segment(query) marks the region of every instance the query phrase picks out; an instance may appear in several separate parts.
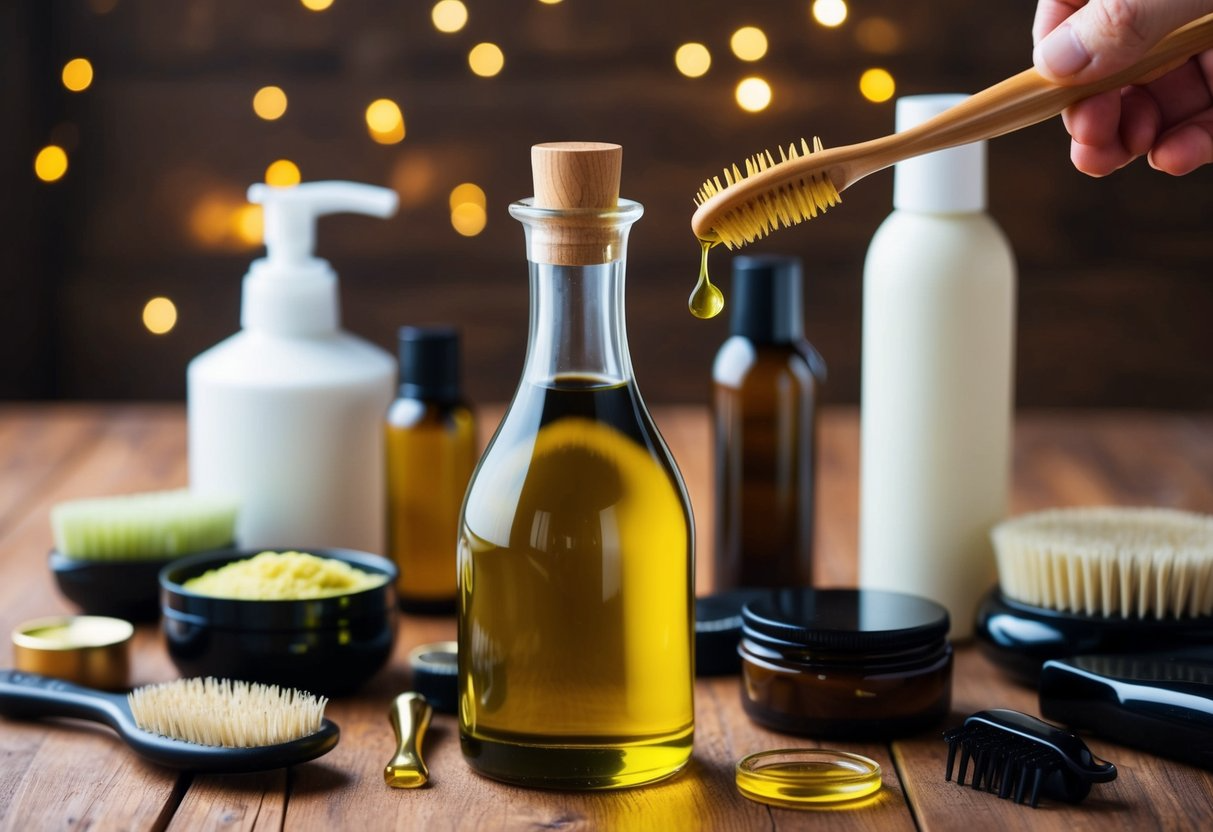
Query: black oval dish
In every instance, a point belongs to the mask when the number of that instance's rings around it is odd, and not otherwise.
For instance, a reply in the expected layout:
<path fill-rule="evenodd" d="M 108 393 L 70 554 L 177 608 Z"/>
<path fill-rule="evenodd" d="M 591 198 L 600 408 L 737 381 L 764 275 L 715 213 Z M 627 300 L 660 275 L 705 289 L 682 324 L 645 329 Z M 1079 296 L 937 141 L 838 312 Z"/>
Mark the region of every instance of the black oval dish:
<path fill-rule="evenodd" d="M 60 593 L 87 613 L 120 618 L 135 622 L 155 621 L 160 615 L 158 575 L 165 566 L 173 562 L 175 558 L 116 560 L 93 560 L 72 558 L 52 549 L 48 561 Z"/>
<path fill-rule="evenodd" d="M 386 576 L 383 585 L 351 594 L 304 600 L 249 600 L 216 598 L 192 593 L 181 585 L 189 579 L 233 561 L 248 559 L 264 550 L 234 550 L 182 558 L 160 572 L 162 623 L 170 657 L 183 676 L 216 676 L 286 686 L 332 697 L 353 693 L 387 662 L 394 644 L 397 615 L 394 585 L 398 571 L 391 561 L 373 554 L 341 549 L 294 549 L 322 557 L 340 560 L 366 572 Z"/>
<path fill-rule="evenodd" d="M 1213 617 L 1149 619 L 1102 618 L 1058 611 L 1020 603 L 1004 596 L 997 586 L 984 597 L 978 610 L 975 633 L 979 647 L 984 654 L 1016 681 L 1032 687 L 1036 687 L 1044 661 L 1086 654 L 1117 654 L 1155 651 L 1161 647 L 1169 649 L 1210 643 L 1213 639 Z"/>

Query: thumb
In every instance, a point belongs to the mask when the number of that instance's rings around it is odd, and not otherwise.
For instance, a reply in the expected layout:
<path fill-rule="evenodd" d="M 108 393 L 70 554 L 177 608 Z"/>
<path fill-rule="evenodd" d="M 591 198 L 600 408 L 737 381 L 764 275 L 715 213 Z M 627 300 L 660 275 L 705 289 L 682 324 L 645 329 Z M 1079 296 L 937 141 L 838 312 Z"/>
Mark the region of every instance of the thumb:
<path fill-rule="evenodd" d="M 1132 64 L 1169 32 L 1213 10 L 1213 0 L 1090 0 L 1037 43 L 1033 57 L 1036 69 L 1048 79 L 1060 83 L 1077 83 L 1099 80 Z"/>

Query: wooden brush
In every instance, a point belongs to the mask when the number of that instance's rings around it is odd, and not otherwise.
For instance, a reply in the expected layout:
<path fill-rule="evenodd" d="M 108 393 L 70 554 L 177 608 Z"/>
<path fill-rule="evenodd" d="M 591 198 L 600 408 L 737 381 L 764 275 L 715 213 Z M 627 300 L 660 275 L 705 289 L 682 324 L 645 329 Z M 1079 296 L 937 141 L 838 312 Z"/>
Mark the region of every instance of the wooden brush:
<path fill-rule="evenodd" d="M 864 177 L 905 159 L 963 144 L 993 138 L 1047 120 L 1078 101 L 1107 90 L 1152 80 L 1206 49 L 1213 48 L 1213 13 L 1171 32 L 1135 64 L 1101 81 L 1064 87 L 1048 81 L 1034 69 L 1028 69 L 985 90 L 910 130 L 861 143 L 825 150 L 816 138 L 812 150 L 804 140 L 779 152 L 779 162 L 767 151 L 747 159 L 744 172 L 736 165 L 724 170 L 724 182 L 718 176 L 706 181 L 697 194 L 691 230 L 701 239 L 736 249 L 783 227 L 789 227 L 812 218 L 840 201 L 839 193 Z"/>

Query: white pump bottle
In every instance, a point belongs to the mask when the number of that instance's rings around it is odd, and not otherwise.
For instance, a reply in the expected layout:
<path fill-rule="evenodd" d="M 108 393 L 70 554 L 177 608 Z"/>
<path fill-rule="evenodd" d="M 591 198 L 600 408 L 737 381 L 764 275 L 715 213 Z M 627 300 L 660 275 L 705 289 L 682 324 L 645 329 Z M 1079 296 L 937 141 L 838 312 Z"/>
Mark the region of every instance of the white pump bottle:
<path fill-rule="evenodd" d="M 395 213 L 398 196 L 389 189 L 333 180 L 280 188 L 257 184 L 249 188 L 249 201 L 263 204 L 266 258 L 254 261 L 243 282 L 242 331 L 196 357 L 187 368 L 190 488 L 197 493 L 229 495 L 241 501 L 236 540 L 243 548 L 340 547 L 379 553 L 384 552 L 385 496 L 382 419 L 395 391 L 395 362 L 387 352 L 340 330 L 337 275 L 326 261 L 313 256 L 316 217 L 334 212 L 355 212 L 386 218 Z"/>
<path fill-rule="evenodd" d="M 952 639 L 969 638 L 979 597 L 997 580 L 989 532 L 1006 511 L 1010 461 L 1016 266 L 1006 236 L 986 212 L 986 156 L 984 143 L 974 143 L 907 160 L 894 167 L 894 210 L 874 235 L 865 262 L 861 407 L 860 585 L 866 588 L 894 590 L 925 596 L 945 606 L 950 614 Z M 897 104 L 897 130 L 905 131 L 965 99 L 962 94 L 902 97 Z"/>

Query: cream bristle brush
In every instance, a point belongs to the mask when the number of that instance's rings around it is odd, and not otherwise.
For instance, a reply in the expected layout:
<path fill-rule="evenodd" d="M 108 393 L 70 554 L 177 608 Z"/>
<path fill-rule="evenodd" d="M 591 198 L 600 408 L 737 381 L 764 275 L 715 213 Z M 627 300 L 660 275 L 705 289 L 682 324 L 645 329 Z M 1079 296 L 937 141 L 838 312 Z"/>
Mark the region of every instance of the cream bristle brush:
<path fill-rule="evenodd" d="M 991 531 L 1000 582 L 985 598 L 977 612 L 976 635 L 984 653 L 1018 679 L 1034 686 L 1044 661 L 1086 654 L 1148 653 L 1213 642 L 1213 516 L 1159 508 L 1089 507 L 1056 509 L 1025 515 L 1002 522 Z"/>
<path fill-rule="evenodd" d="M 864 177 L 908 158 L 963 144 L 989 139 L 1053 118 L 1071 104 L 1103 91 L 1149 80 L 1181 64 L 1195 54 L 1213 47 L 1213 13 L 1171 32 L 1135 64 L 1104 80 L 1084 85 L 1059 86 L 1045 79 L 1034 69 L 1028 69 L 970 97 L 966 101 L 907 131 L 853 145 L 823 150 L 817 139 L 812 151 L 803 139 L 799 150 L 793 145 L 776 160 L 768 151 L 747 159 L 744 174 L 737 165 L 724 171 L 724 183 L 717 176 L 705 182 L 695 199 L 698 206 L 690 224 L 697 237 L 709 243 L 723 243 L 732 250 L 777 230 L 810 219 L 841 201 L 838 194 Z"/>
<path fill-rule="evenodd" d="M 163 766 L 200 772 L 233 773 L 273 769 L 305 762 L 329 752 L 339 741 L 339 728 L 323 716 L 327 699 L 291 689 L 268 685 L 212 679 L 186 679 L 134 689 L 129 695 L 102 692 L 55 679 L 13 670 L 0 670 L 0 714 L 18 718 L 69 717 L 107 724 L 139 755 Z"/>
<path fill-rule="evenodd" d="M 1002 595 L 1026 605 L 1100 618 L 1155 619 L 1181 619 L 1213 615 L 1213 517 L 1175 510 L 1156 508 L 1091 507 L 1048 510 L 1003 521 L 992 532 Z"/>

